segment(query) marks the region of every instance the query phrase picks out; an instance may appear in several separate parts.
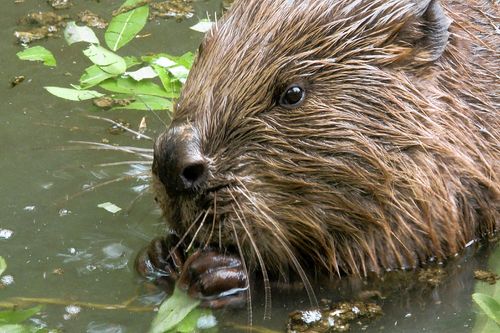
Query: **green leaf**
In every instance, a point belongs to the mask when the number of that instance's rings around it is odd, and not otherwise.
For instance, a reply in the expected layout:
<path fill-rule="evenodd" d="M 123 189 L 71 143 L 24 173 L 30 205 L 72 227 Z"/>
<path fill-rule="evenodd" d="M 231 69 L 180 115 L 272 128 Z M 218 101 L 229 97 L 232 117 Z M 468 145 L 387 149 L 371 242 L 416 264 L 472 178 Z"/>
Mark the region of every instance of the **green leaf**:
<path fill-rule="evenodd" d="M 171 100 L 160 97 L 148 95 L 136 95 L 133 97 L 135 101 L 125 106 L 115 107 L 112 109 L 123 109 L 138 110 L 142 110 L 146 111 L 151 110 L 159 111 L 164 110 L 172 110 L 172 104 Z"/>
<path fill-rule="evenodd" d="M 42 306 L 37 306 L 32 308 L 24 310 L 17 310 L 1 311 L 0 314 L 0 324 L 19 324 L 28 319 L 32 317 L 38 313 L 42 310 Z"/>
<path fill-rule="evenodd" d="M 5 270 L 6 270 L 7 266 L 5 259 L 1 256 L 0 257 L 0 276 L 2 275 Z"/>
<path fill-rule="evenodd" d="M 146 24 L 149 13 L 149 5 L 145 5 L 129 11 L 115 16 L 111 21 L 105 33 L 105 40 L 107 45 L 111 50 L 115 51 L 122 47 L 132 40 L 142 29 Z M 142 0 L 127 0 L 121 7 L 134 5 Z"/>
<path fill-rule="evenodd" d="M 87 68 L 86 67 L 84 74 L 80 78 L 80 87 L 83 89 L 87 89 L 96 85 L 109 78 L 116 76 L 108 73 L 103 70 L 97 65 L 93 65 Z M 124 57 L 123 59 L 125 60 L 127 69 L 137 65 L 142 64 L 142 61 L 135 57 Z"/>
<path fill-rule="evenodd" d="M 176 288 L 175 289 L 171 297 L 161 305 L 157 314 L 152 323 L 149 333 L 163 333 L 173 329 L 183 321 L 186 316 L 199 305 L 200 301 L 192 299 L 184 292 Z"/>
<path fill-rule="evenodd" d="M 150 95 L 162 97 L 167 98 L 172 98 L 177 96 L 176 92 L 171 91 L 169 92 L 164 90 L 158 85 L 148 80 L 136 81 L 129 77 L 125 78 L 121 77 L 119 78 L 113 78 L 103 81 L 100 85 L 102 88 L 112 92 L 118 93 L 122 93 L 136 95 Z"/>
<path fill-rule="evenodd" d="M 116 54 L 100 46 L 90 45 L 87 49 L 83 51 L 83 52 L 92 62 L 98 66 L 104 71 L 109 74 L 114 75 L 118 75 L 124 73 L 127 68 L 127 65 L 124 59 Z"/>
<path fill-rule="evenodd" d="M 64 31 L 64 37 L 69 45 L 79 42 L 86 42 L 95 44 L 99 44 L 99 40 L 92 29 L 86 26 L 79 26 L 73 21 L 68 22 Z"/>
<path fill-rule="evenodd" d="M 82 89 L 86 89 L 94 86 L 109 78 L 113 77 L 114 75 L 108 73 L 103 70 L 98 66 L 97 65 L 93 65 L 87 68 L 86 68 L 84 73 L 80 78 L 79 83 L 80 81 L 80 86 Z"/>
<path fill-rule="evenodd" d="M 28 327 L 24 325 L 19 325 L 17 324 L 13 325 L 9 324 L 7 325 L 0 325 L 0 332 L 5 333 L 29 333 L 36 332 L 36 330 L 32 328 Z"/>
<path fill-rule="evenodd" d="M 44 87 L 48 92 L 58 97 L 69 100 L 75 101 L 79 101 L 91 99 L 101 97 L 105 95 L 96 91 L 88 90 L 84 90 L 64 88 L 56 87 Z"/>
<path fill-rule="evenodd" d="M 189 73 L 189 71 L 186 67 L 182 66 L 174 66 L 176 67 L 171 67 L 167 69 L 172 75 L 182 83 L 185 83 Z"/>
<path fill-rule="evenodd" d="M 140 81 L 146 79 L 150 79 L 154 78 L 158 76 L 157 72 L 153 70 L 154 69 L 150 66 L 145 66 L 135 71 L 127 72 L 124 74 L 132 78 L 137 81 Z"/>
<path fill-rule="evenodd" d="M 172 330 L 173 333 L 188 333 L 197 332 L 203 329 L 203 332 L 207 332 L 215 328 L 217 324 L 217 322 L 211 311 L 206 309 L 197 308 L 192 311 L 175 327 L 175 331 Z M 201 323 L 205 324 L 202 326 L 199 324 Z"/>
<path fill-rule="evenodd" d="M 56 66 L 56 60 L 52 53 L 44 47 L 40 46 L 34 46 L 36 47 L 31 47 L 17 53 L 18 58 L 22 60 L 35 61 L 43 61 L 43 64 L 47 66 Z"/>
<path fill-rule="evenodd" d="M 479 293 L 474 293 L 472 296 L 473 299 L 488 317 L 493 320 L 500 325 L 500 303 L 495 299 L 485 294 Z"/>
<path fill-rule="evenodd" d="M 185 68 L 189 69 L 191 68 L 194 61 L 194 54 L 191 52 L 187 52 L 181 56 L 176 58 L 176 62 L 180 65 L 185 67 Z"/>
<path fill-rule="evenodd" d="M 126 63 L 127 67 L 127 69 L 136 65 L 142 64 L 143 62 L 143 61 L 136 57 L 130 56 L 125 56 L 124 59 Z"/>
<path fill-rule="evenodd" d="M 153 69 L 155 70 L 159 77 L 165 90 L 176 94 L 176 95 L 180 94 L 180 89 L 181 91 L 182 85 L 178 81 L 172 78 L 170 73 L 167 70 L 167 69 L 161 66 L 157 65 L 152 65 Z"/>

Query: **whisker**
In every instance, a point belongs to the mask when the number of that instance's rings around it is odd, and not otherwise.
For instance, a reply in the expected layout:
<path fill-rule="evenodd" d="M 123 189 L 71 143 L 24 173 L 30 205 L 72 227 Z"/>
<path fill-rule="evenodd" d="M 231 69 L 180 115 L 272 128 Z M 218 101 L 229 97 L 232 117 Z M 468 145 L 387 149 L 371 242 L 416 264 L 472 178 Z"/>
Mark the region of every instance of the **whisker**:
<path fill-rule="evenodd" d="M 149 106 L 140 95 L 135 95 L 136 98 L 147 107 L 148 111 L 152 113 L 165 127 L 167 127 L 167 123 Z"/>
<path fill-rule="evenodd" d="M 237 179 L 238 182 L 242 187 L 245 191 L 240 190 L 239 192 L 247 198 L 247 199 L 267 220 L 262 222 L 272 223 L 275 229 L 276 233 L 276 238 L 283 247 L 287 254 L 289 258 L 292 262 L 298 273 L 303 283 L 309 298 L 312 307 L 318 307 L 318 302 L 315 294 L 311 284 L 306 274 L 293 252 L 283 239 L 285 238 L 279 226 L 274 219 L 269 216 L 264 210 L 260 208 L 259 204 L 252 199 L 244 192 L 249 190 L 246 187 L 241 181 L 240 179 Z"/>
<path fill-rule="evenodd" d="M 244 258 L 240 242 L 237 234 L 236 229 L 233 223 L 231 223 L 231 224 L 233 231 L 234 236 L 237 246 L 240 257 L 245 274 L 247 277 L 247 298 L 248 320 L 248 325 L 252 327 L 253 319 L 253 315 L 252 300 L 250 283 L 248 270 L 247 267 L 245 258 Z M 243 224 L 243 222 L 240 218 L 240 223 Z M 233 209 L 234 211 L 234 205 L 233 207 L 232 205 Z"/>
<path fill-rule="evenodd" d="M 242 227 L 247 235 L 252 246 L 256 254 L 259 264 L 261 268 L 263 279 L 264 284 L 265 296 L 264 319 L 271 319 L 270 310 L 272 306 L 271 293 L 271 289 L 267 269 L 265 263 L 257 246 L 252 235 L 251 234 L 246 225 L 247 223 L 246 219 L 244 215 L 240 216 L 233 206 L 233 210 L 238 218 Z M 231 196 L 238 207 L 240 211 L 242 211 L 242 207 L 231 192 L 229 192 Z"/>
<path fill-rule="evenodd" d="M 169 254 L 165 259 L 165 260 L 169 260 L 172 256 L 173 254 L 179 247 L 183 242 L 192 229 L 196 224 L 201 216 L 203 215 L 203 211 L 201 211 L 191 224 L 187 229 L 175 246 L 170 250 Z"/>
<path fill-rule="evenodd" d="M 212 238 L 215 227 L 216 217 L 216 211 L 217 207 L 216 200 L 217 202 L 216 191 L 214 194 L 214 198 L 213 213 L 212 211 L 213 215 L 212 224 L 210 232 L 206 242 L 204 246 L 204 248 L 207 248 Z"/>
<path fill-rule="evenodd" d="M 74 199 L 77 197 L 97 189 L 101 187 L 106 186 L 111 184 L 136 178 L 136 176 L 128 175 L 127 176 L 123 176 L 99 183 L 95 185 L 90 186 L 81 191 L 78 192 L 59 200 L 54 203 L 56 205 L 62 204 L 63 201 L 69 201 Z"/>
<path fill-rule="evenodd" d="M 186 253 L 189 252 L 190 249 L 194 243 L 194 242 L 196 239 L 198 234 L 202 228 L 207 217 L 209 212 L 208 208 L 205 212 L 205 214 L 201 222 L 192 239 L 190 243 L 186 249 L 185 250 Z"/>
<path fill-rule="evenodd" d="M 120 161 L 122 162 L 118 162 L 104 163 L 98 164 L 95 166 L 104 167 L 112 166 L 127 165 L 132 165 L 136 164 L 147 165 L 151 165 L 152 162 L 150 161 Z"/>

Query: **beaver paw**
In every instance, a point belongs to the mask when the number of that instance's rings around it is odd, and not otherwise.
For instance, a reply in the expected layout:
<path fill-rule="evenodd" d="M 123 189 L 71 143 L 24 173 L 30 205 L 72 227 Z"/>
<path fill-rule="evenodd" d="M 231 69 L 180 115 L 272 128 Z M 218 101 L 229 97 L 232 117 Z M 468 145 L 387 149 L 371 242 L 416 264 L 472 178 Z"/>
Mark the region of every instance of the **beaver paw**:
<path fill-rule="evenodd" d="M 140 274 L 147 279 L 155 282 L 159 287 L 167 292 L 172 294 L 176 281 L 179 288 L 186 291 L 191 297 L 201 300 L 201 306 L 215 309 L 225 307 L 239 307 L 246 303 L 245 292 L 248 288 L 248 279 L 240 259 L 229 255 L 223 255 L 213 250 L 198 250 L 185 261 L 181 250 L 175 246 L 179 241 L 174 237 L 167 238 L 156 238 L 144 249 L 137 256 L 135 267 Z"/>
<path fill-rule="evenodd" d="M 178 280 L 184 260 L 182 253 L 179 249 L 175 249 L 172 245 L 177 241 L 171 237 L 168 238 L 156 238 L 151 241 L 150 244 L 139 253 L 136 259 L 135 264 L 136 271 L 145 278 L 155 282 L 162 289 L 170 293 L 172 292 L 176 281 Z"/>
<path fill-rule="evenodd" d="M 248 278 L 243 267 L 240 259 L 234 256 L 224 255 L 212 250 L 199 250 L 187 259 L 178 281 L 178 286 L 185 291 L 192 297 L 201 300 L 201 305 L 215 309 L 225 307 L 238 307 L 244 305 L 246 300 L 245 296 L 245 292 L 248 288 Z"/>

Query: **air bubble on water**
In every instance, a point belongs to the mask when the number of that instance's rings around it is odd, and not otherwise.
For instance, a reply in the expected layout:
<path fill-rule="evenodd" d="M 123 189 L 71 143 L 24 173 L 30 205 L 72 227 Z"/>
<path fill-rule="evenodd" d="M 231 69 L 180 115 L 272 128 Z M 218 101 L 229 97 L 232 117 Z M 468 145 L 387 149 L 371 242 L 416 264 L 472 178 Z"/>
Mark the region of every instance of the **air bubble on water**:
<path fill-rule="evenodd" d="M 60 209 L 59 212 L 59 216 L 61 217 L 66 216 L 72 213 L 70 210 L 63 208 L 64 209 Z"/>
<path fill-rule="evenodd" d="M 7 239 L 11 238 L 14 232 L 12 230 L 6 229 L 1 229 L 0 227 L 0 239 Z"/>
<path fill-rule="evenodd" d="M 14 277 L 11 275 L 5 275 L 0 278 L 0 282 L 5 286 L 6 286 L 10 285 L 14 283 Z"/>

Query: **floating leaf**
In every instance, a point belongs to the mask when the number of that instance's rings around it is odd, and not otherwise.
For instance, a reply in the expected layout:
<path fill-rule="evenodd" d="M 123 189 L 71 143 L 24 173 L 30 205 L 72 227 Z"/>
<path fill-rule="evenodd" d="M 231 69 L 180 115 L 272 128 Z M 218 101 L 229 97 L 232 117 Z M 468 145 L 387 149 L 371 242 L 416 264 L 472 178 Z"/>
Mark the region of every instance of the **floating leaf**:
<path fill-rule="evenodd" d="M 79 42 L 86 42 L 95 44 L 99 44 L 99 40 L 92 29 L 86 26 L 79 26 L 73 21 L 68 22 L 64 31 L 64 37 L 69 45 Z"/>
<path fill-rule="evenodd" d="M 18 58 L 22 60 L 35 61 L 43 61 L 43 64 L 49 66 L 56 66 L 56 60 L 52 53 L 44 47 L 40 46 L 34 46 L 36 47 L 31 47 L 17 53 Z"/>
<path fill-rule="evenodd" d="M 131 78 L 121 78 L 109 79 L 101 83 L 100 87 L 109 91 L 117 93 L 133 94 L 134 95 L 138 94 L 141 95 L 151 95 L 168 98 L 176 97 L 177 93 L 174 91 L 167 92 L 158 85 L 150 81 L 136 81 Z"/>
<path fill-rule="evenodd" d="M 116 16 L 112 19 L 105 33 L 105 40 L 107 45 L 111 50 L 115 51 L 130 42 L 145 25 L 149 14 L 149 6 L 147 5 L 142 6 Z M 120 8 L 127 6 L 132 6 L 142 1 L 140 0 L 127 0 Z"/>
<path fill-rule="evenodd" d="M 137 81 L 140 81 L 144 79 L 149 79 L 157 77 L 158 75 L 151 66 L 145 66 L 147 67 L 143 67 L 138 70 L 131 72 L 126 72 L 125 74 L 130 77 Z"/>
<path fill-rule="evenodd" d="M 101 97 L 105 95 L 96 91 L 88 90 L 83 90 L 66 88 L 56 87 L 44 87 L 48 92 L 58 97 L 69 100 L 75 101 L 79 101 L 91 99 Z"/>
<path fill-rule="evenodd" d="M 176 94 L 180 94 L 180 89 L 181 91 L 182 86 L 178 80 L 175 80 L 167 70 L 167 69 L 161 66 L 156 65 L 152 65 L 153 68 L 158 75 L 160 79 L 165 90 Z"/>
<path fill-rule="evenodd" d="M 176 66 L 177 64 L 176 62 L 168 58 L 161 56 L 151 62 L 154 63 L 156 65 L 166 68 Z"/>
<path fill-rule="evenodd" d="M 103 70 L 98 66 L 97 65 L 93 65 L 87 68 L 86 68 L 84 73 L 80 78 L 79 83 L 80 81 L 80 86 L 82 89 L 86 89 L 94 86 L 109 78 L 113 77 L 114 75 L 108 73 Z"/>
<path fill-rule="evenodd" d="M 488 317 L 493 320 L 500 325 L 500 305 L 499 301 L 485 294 L 479 293 L 474 293 L 472 296 L 473 299 Z"/>
<path fill-rule="evenodd" d="M 90 45 L 83 53 L 95 64 L 108 74 L 117 75 L 124 73 L 127 68 L 127 65 L 124 59 L 116 54 L 100 46 Z"/>
<path fill-rule="evenodd" d="M 200 301 L 190 297 L 184 292 L 177 288 L 176 287 L 171 297 L 161 305 L 157 314 L 152 323 L 149 333 L 163 333 L 172 330 L 184 320 L 188 315 L 192 311 L 199 305 Z"/>
<path fill-rule="evenodd" d="M 125 106 L 119 106 L 112 109 L 119 109 L 142 110 L 146 110 L 144 111 L 153 110 L 157 111 L 164 110 L 172 110 L 172 104 L 171 100 L 160 97 L 148 95 L 134 95 L 134 101 L 129 104 Z"/>
<path fill-rule="evenodd" d="M 203 19 L 193 26 L 190 27 L 190 29 L 203 33 L 205 33 L 209 31 L 212 27 L 214 23 L 209 20 L 205 19 Z"/>
<path fill-rule="evenodd" d="M 163 53 L 158 54 L 150 56 L 145 56 L 141 57 L 142 60 L 151 64 L 159 65 L 166 68 L 170 67 L 179 66 L 183 66 L 188 69 L 191 69 L 194 59 L 194 55 L 192 52 L 188 52 L 178 57 Z"/>
<path fill-rule="evenodd" d="M 182 83 L 185 83 L 189 73 L 189 71 L 186 67 L 182 66 L 174 66 L 176 67 L 171 67 L 167 69 L 172 75 Z"/>
<path fill-rule="evenodd" d="M 37 306 L 32 308 L 24 310 L 17 310 L 1 311 L 0 314 L 0 324 L 19 324 L 35 315 L 41 311 L 42 310 L 42 306 Z"/>
<path fill-rule="evenodd" d="M 39 331 L 36 329 L 32 329 L 23 325 L 13 324 L 15 325 L 8 324 L 6 325 L 0 325 L 0 332 L 5 333 L 33 333 Z"/>
<path fill-rule="evenodd" d="M 2 275 L 5 270 L 6 270 L 7 266 L 6 262 L 4 258 L 0 256 L 0 276 Z"/>
<path fill-rule="evenodd" d="M 121 208 L 114 204 L 110 202 L 106 202 L 98 205 L 97 207 L 102 208 L 108 211 L 109 212 L 114 214 L 122 210 Z"/>
<path fill-rule="evenodd" d="M 172 333 L 186 333 L 199 332 L 201 329 L 204 332 L 212 331 L 211 329 L 215 328 L 218 322 L 209 309 L 196 308 L 187 315 L 175 328 L 175 330 L 171 330 Z"/>
<path fill-rule="evenodd" d="M 127 67 L 127 69 L 133 66 L 138 65 L 143 63 L 139 58 L 131 56 L 125 56 L 124 59 L 126 63 Z"/>
<path fill-rule="evenodd" d="M 189 70 L 191 68 L 194 61 L 194 55 L 192 52 L 188 52 L 179 57 L 174 58 L 174 59 L 179 65 L 183 66 Z"/>

